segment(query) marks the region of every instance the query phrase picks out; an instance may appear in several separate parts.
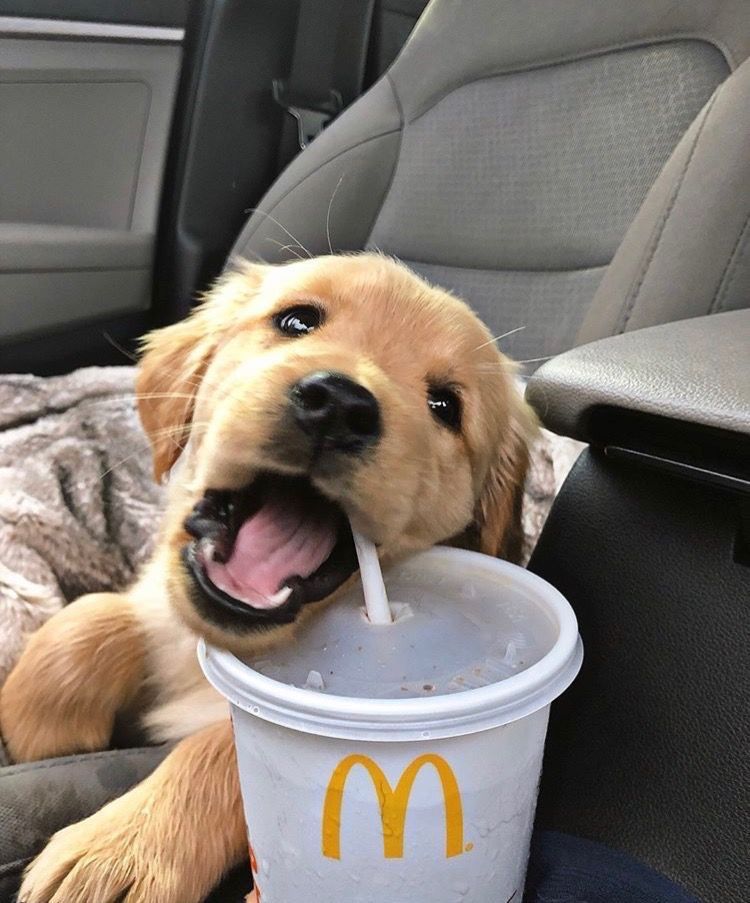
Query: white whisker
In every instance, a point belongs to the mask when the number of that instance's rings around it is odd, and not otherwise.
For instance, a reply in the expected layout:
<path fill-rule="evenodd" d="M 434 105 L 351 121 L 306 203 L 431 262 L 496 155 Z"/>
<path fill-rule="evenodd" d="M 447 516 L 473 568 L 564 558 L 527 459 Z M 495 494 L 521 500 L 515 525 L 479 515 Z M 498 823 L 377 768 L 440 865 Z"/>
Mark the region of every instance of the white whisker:
<path fill-rule="evenodd" d="M 302 250 L 306 253 L 310 259 L 314 256 L 282 223 L 270 214 L 256 207 L 257 208 L 246 208 L 244 213 L 259 214 L 269 219 L 274 223 Z"/>
<path fill-rule="evenodd" d="M 116 469 L 134 458 L 147 454 L 149 450 L 149 446 L 146 442 L 142 448 L 116 462 L 106 470 L 99 475 L 102 480 Z"/>
<path fill-rule="evenodd" d="M 557 355 L 550 355 L 548 356 L 535 358 L 516 361 L 514 362 L 520 365 L 535 362 L 540 362 L 550 360 Z"/>
<path fill-rule="evenodd" d="M 476 351 L 488 346 L 488 345 L 496 343 L 510 336 L 523 330 L 527 327 L 525 325 L 512 329 L 505 333 L 492 338 L 486 342 L 474 349 Z"/>
<path fill-rule="evenodd" d="M 191 400 L 195 397 L 194 393 L 172 392 L 152 392 L 150 393 L 135 393 L 134 397 L 138 400 L 160 399 L 173 398 L 179 398 Z"/>
<path fill-rule="evenodd" d="M 134 363 L 138 361 L 138 356 L 128 351 L 111 336 L 108 332 L 104 331 L 102 334 L 106 341 L 116 350 L 123 354 L 123 355 Z"/>
<path fill-rule="evenodd" d="M 342 174 L 337 183 L 333 191 L 328 205 L 326 217 L 326 234 L 329 251 L 332 256 L 334 253 L 332 246 L 330 231 L 330 219 L 333 202 L 337 192 L 344 178 L 344 174 Z"/>
<path fill-rule="evenodd" d="M 307 251 L 300 244 L 291 244 L 289 243 L 285 244 L 270 237 L 267 237 L 266 240 L 277 245 L 282 252 L 287 251 L 291 252 L 296 258 L 301 260 L 305 259 L 301 254 L 297 253 L 297 249 L 303 251 Z"/>

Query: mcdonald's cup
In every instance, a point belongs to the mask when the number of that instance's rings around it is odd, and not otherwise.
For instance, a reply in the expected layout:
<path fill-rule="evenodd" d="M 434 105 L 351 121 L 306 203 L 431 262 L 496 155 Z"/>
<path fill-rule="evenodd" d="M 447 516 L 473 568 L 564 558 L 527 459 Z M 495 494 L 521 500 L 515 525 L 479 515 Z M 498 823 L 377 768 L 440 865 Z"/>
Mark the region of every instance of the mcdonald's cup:
<path fill-rule="evenodd" d="M 566 600 L 540 578 L 512 565 L 474 553 L 440 548 L 420 554 L 386 573 L 386 584 L 397 614 L 394 625 L 372 626 L 363 618 L 361 590 L 353 590 L 310 621 L 292 642 L 248 663 L 202 643 L 198 653 L 209 681 L 230 700 L 255 885 L 262 903 L 478 903 L 521 903 L 550 703 L 572 682 L 581 664 L 582 651 L 575 618 Z"/>

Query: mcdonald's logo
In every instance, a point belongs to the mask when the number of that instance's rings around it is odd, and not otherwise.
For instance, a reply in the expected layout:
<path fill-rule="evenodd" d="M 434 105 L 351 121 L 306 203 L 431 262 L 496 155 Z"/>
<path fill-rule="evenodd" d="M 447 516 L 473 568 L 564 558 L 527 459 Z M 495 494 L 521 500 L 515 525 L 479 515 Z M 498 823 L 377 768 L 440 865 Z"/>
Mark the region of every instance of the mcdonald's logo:
<path fill-rule="evenodd" d="M 380 767 L 369 756 L 354 754 L 341 760 L 332 773 L 325 796 L 322 815 L 322 852 L 327 858 L 340 859 L 341 813 L 346 782 L 353 767 L 359 765 L 365 768 L 374 786 L 379 805 L 385 858 L 399 858 L 403 856 L 405 823 L 407 806 L 414 782 L 422 767 L 432 765 L 441 781 L 445 815 L 445 843 L 446 857 L 456 856 L 464 852 L 463 839 L 463 816 L 461 796 L 453 770 L 443 758 L 435 754 L 424 754 L 414 759 L 403 772 L 394 790 Z"/>

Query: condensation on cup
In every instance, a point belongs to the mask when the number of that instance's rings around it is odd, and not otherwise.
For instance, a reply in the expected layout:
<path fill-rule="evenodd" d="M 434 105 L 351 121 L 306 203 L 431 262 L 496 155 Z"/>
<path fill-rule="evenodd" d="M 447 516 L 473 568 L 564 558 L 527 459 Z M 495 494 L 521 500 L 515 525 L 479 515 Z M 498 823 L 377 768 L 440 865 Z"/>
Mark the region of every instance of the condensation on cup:
<path fill-rule="evenodd" d="M 393 625 L 372 626 L 364 615 L 361 588 L 352 589 L 300 629 L 295 639 L 248 663 L 201 643 L 199 653 L 207 678 L 230 701 L 255 883 L 262 903 L 429 903 L 521 903 L 550 704 L 573 680 L 581 666 L 582 648 L 574 614 L 562 595 L 538 577 L 504 561 L 457 549 L 435 548 L 387 570 L 385 581 L 395 618 Z"/>

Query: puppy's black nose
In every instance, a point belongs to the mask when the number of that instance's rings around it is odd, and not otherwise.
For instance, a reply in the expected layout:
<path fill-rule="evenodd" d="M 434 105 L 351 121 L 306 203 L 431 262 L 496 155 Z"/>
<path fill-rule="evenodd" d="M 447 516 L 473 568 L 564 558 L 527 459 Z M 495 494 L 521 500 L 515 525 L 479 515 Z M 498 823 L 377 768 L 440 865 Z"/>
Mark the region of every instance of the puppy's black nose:
<path fill-rule="evenodd" d="M 381 420 L 378 402 L 370 391 L 343 374 L 334 372 L 319 371 L 307 375 L 293 386 L 290 395 L 295 419 L 302 430 L 324 446 L 348 453 L 356 453 L 376 443 L 381 434 Z"/>

